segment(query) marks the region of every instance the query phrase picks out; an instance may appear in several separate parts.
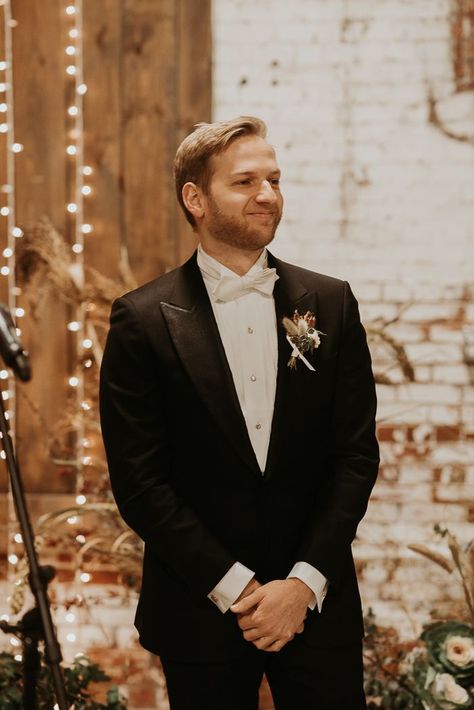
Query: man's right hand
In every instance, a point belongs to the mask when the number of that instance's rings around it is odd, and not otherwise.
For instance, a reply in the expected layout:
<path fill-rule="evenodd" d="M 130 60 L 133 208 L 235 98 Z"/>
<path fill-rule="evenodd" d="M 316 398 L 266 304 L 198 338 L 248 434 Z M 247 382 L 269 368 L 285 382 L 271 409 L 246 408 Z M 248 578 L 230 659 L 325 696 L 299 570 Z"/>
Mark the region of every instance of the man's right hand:
<path fill-rule="evenodd" d="M 238 603 L 238 602 L 254 592 L 254 591 L 262 586 L 254 576 L 249 582 L 234 603 Z M 236 614 L 239 621 L 239 627 L 242 623 L 242 620 L 250 614 L 257 608 L 257 604 L 245 612 L 245 614 Z M 304 628 L 304 621 L 297 629 L 295 633 L 299 634 L 303 632 Z M 255 640 L 251 642 L 256 646 Z"/>

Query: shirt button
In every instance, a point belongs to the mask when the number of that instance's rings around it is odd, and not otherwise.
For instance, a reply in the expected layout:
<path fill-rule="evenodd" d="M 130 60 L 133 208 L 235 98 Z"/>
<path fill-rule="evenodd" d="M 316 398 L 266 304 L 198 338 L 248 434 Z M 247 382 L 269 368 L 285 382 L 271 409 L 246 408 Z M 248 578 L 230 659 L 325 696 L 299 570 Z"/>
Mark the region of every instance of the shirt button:
<path fill-rule="evenodd" d="M 252 374 L 250 377 L 250 380 L 253 382 L 255 382 L 257 378 L 256 377 L 256 376 Z"/>
<path fill-rule="evenodd" d="M 253 334 L 254 330 L 253 332 L 253 328 L 249 327 L 247 329 L 248 334 Z"/>
<path fill-rule="evenodd" d="M 259 430 L 261 429 L 261 424 L 259 423 L 258 422 L 255 426 L 256 429 Z"/>

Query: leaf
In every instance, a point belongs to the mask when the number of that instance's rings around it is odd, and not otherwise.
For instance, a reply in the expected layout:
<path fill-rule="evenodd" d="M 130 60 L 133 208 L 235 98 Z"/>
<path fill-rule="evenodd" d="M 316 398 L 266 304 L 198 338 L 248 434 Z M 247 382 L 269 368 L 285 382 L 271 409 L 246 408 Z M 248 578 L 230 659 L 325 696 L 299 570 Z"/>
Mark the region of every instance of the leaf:
<path fill-rule="evenodd" d="M 409 544 L 408 548 L 417 553 L 422 555 L 426 557 L 440 566 L 444 568 L 447 572 L 452 573 L 455 568 L 453 561 L 442 554 L 432 550 L 424 545 L 416 544 Z"/>

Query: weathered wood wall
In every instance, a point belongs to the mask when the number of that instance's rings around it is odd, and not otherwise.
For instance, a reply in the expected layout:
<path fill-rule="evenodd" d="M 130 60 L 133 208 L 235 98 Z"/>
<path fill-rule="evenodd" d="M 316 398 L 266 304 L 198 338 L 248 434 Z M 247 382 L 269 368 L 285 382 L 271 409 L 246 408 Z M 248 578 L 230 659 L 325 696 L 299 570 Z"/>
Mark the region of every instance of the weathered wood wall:
<path fill-rule="evenodd" d="M 139 285 L 182 262 L 195 246 L 195 237 L 179 211 L 173 186 L 172 163 L 177 145 L 196 122 L 211 119 L 211 0 L 83 0 L 83 43 L 84 77 L 89 90 L 84 98 L 85 162 L 95 170 L 90 182 L 94 193 L 85 201 L 85 221 L 94 225 L 94 233 L 86 236 L 84 262 L 110 277 L 116 277 L 121 250 L 125 247 L 135 279 Z M 73 240 L 66 206 L 74 159 L 65 152 L 69 141 L 67 113 L 71 81 L 66 72 L 69 22 L 63 0 L 12 0 L 12 12 L 17 24 L 13 31 L 15 112 L 15 136 L 25 147 L 16 160 L 16 198 L 17 224 L 28 228 L 45 215 L 62 235 Z M 41 424 L 21 395 L 23 391 L 36 405 L 43 420 L 52 426 L 66 404 L 68 377 L 74 355 L 66 325 L 71 316 L 66 306 L 51 296 L 42 303 L 37 321 L 26 315 L 21 324 L 23 341 L 30 353 L 34 377 L 30 382 L 17 384 L 17 450 L 25 488 L 29 494 L 67 494 L 73 492 L 73 478 L 59 476 L 58 468 L 49 461 Z M 7 477 L 1 474 L 1 490 L 7 490 Z M 4 142 L 0 135 L 0 159 L 4 161 Z M 6 236 L 3 230 L 0 236 L 2 249 Z M 5 176 L 1 165 L 2 182 Z"/>

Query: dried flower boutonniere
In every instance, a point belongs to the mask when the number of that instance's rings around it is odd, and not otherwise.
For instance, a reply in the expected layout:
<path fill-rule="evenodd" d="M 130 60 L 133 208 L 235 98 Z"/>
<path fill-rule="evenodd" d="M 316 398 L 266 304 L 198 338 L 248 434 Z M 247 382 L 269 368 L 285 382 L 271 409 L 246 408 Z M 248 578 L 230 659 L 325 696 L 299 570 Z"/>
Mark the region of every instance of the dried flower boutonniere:
<path fill-rule="evenodd" d="M 287 339 L 293 349 L 288 365 L 291 369 L 295 369 L 297 365 L 297 360 L 301 359 L 310 370 L 315 371 L 315 369 L 308 360 L 304 357 L 303 353 L 311 352 L 319 347 L 320 343 L 320 336 L 325 334 L 315 329 L 316 320 L 314 314 L 308 310 L 304 315 L 299 314 L 298 310 L 295 310 L 291 319 L 287 317 L 282 318 L 287 334 Z"/>

